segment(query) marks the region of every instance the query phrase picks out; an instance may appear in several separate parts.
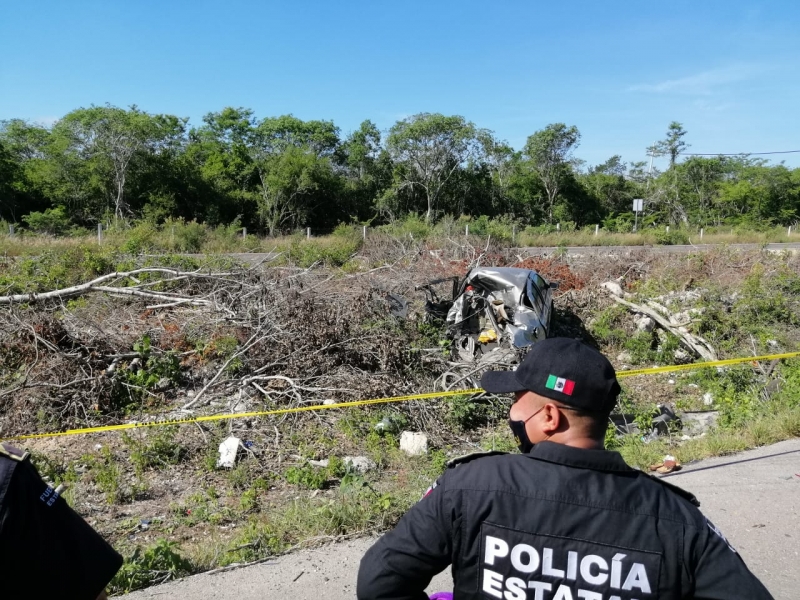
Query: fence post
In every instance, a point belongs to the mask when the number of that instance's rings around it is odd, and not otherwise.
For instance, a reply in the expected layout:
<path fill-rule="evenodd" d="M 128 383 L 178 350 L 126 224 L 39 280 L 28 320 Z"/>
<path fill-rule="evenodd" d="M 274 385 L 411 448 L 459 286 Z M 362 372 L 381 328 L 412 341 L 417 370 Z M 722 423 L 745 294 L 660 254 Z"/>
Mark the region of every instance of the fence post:
<path fill-rule="evenodd" d="M 704 233 L 704 229 L 702 227 L 700 230 L 700 238 L 702 241 Z"/>
<path fill-rule="evenodd" d="M 469 236 L 469 226 L 467 223 L 465 226 L 465 236 Z"/>
<path fill-rule="evenodd" d="M 310 239 L 311 237 L 311 228 L 309 227 L 307 227 L 307 239 Z"/>
<path fill-rule="evenodd" d="M 669 227 L 667 224 L 666 229 L 666 233 L 669 233 Z"/>
<path fill-rule="evenodd" d="M 97 232 L 98 244 L 102 244 L 102 235 L 103 227 L 102 223 L 98 223 L 97 228 Z"/>
<path fill-rule="evenodd" d="M 14 225 L 9 224 L 9 235 L 13 237 L 15 232 Z"/>
<path fill-rule="evenodd" d="M 243 240 L 246 240 L 247 236 L 247 229 L 248 228 L 244 227 L 242 229 Z"/>
<path fill-rule="evenodd" d="M 516 244 L 516 225 L 513 225 L 512 228 L 512 244 Z"/>
<path fill-rule="evenodd" d="M 791 224 L 788 228 L 788 232 L 787 235 L 790 236 L 791 236 L 792 227 Z"/>
<path fill-rule="evenodd" d="M 557 228 L 557 232 L 560 232 L 560 223 L 557 223 L 556 230 Z"/>
<path fill-rule="evenodd" d="M 367 233 L 367 227 L 365 224 L 362 229 L 362 238 L 365 242 L 366 239 Z"/>
<path fill-rule="evenodd" d="M 595 234 L 593 235 L 598 236 L 599 234 L 599 224 L 596 224 L 595 230 Z"/>

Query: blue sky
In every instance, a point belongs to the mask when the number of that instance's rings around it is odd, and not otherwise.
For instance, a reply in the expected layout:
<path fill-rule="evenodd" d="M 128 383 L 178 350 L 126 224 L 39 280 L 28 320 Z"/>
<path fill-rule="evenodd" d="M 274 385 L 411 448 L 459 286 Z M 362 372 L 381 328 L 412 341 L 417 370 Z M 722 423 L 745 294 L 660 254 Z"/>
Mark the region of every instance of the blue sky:
<path fill-rule="evenodd" d="M 423 111 L 462 115 L 520 149 L 528 135 L 554 121 L 578 126 L 584 138 L 575 155 L 595 165 L 618 153 L 627 161 L 645 160 L 645 147 L 662 137 L 670 121 L 677 120 L 688 130 L 689 152 L 757 152 L 800 149 L 800 2 L 695 1 L 691 2 L 539 1 L 309 1 L 281 2 L 228 0 L 38 1 L 0 0 L 0 119 L 19 118 L 48 123 L 77 107 L 108 103 L 187 117 L 197 126 L 205 113 L 229 106 L 251 107 L 259 117 L 291 113 L 303 119 L 330 118 L 347 134 L 368 117 L 385 130 L 399 118 Z M 800 153 L 769 157 L 800 167 Z"/>

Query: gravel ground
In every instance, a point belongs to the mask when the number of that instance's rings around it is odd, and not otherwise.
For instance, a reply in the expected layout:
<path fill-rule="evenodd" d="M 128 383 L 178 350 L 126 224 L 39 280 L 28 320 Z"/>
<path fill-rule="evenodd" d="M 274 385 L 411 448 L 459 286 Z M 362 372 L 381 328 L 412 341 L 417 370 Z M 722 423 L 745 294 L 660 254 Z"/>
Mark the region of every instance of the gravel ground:
<path fill-rule="evenodd" d="M 777 599 L 796 599 L 800 585 L 800 448 L 800 438 L 736 455 L 697 462 L 670 476 L 669 481 L 695 493 L 702 503 L 702 509 L 741 554 L 753 572 L 762 580 Z M 361 557 L 374 540 L 358 539 L 289 555 L 249 567 L 213 574 L 202 574 L 128 595 L 129 600 L 152 598 L 160 600 L 197 600 L 209 598 L 220 600 L 262 600 L 266 598 L 284 598 L 294 600 L 341 600 L 354 598 L 356 574 Z M 434 579 L 428 591 L 451 589 L 449 573 L 445 572 Z"/>

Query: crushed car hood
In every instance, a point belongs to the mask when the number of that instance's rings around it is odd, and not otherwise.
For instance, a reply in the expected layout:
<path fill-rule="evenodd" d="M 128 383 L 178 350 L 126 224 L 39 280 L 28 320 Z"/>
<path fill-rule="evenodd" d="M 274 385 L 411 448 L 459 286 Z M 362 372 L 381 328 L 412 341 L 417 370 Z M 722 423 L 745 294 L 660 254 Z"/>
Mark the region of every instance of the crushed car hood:
<path fill-rule="evenodd" d="M 477 295 L 494 308 L 486 313 L 490 319 L 494 319 L 498 335 L 507 336 L 513 346 L 523 348 L 531 345 L 537 341 L 546 337 L 550 319 L 549 284 L 535 271 L 527 269 L 507 267 L 479 267 L 471 270 L 462 283 L 457 296 L 447 315 L 447 324 L 463 333 L 476 333 L 470 329 L 475 327 L 474 319 L 482 309 L 478 307 L 475 301 Z"/>

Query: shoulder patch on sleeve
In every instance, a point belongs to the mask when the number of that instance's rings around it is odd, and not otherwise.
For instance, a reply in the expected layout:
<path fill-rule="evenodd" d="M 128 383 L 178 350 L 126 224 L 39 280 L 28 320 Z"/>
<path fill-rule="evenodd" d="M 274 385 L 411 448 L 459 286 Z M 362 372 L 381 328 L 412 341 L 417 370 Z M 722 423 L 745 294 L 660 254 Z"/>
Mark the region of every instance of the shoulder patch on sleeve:
<path fill-rule="evenodd" d="M 507 452 L 499 451 L 485 451 L 483 452 L 478 452 L 451 459 L 446 464 L 447 468 L 454 468 L 461 464 L 464 464 L 480 458 L 492 456 L 508 454 Z"/>
<path fill-rule="evenodd" d="M 24 452 L 8 444 L 0 443 L 0 455 L 15 461 L 20 462 L 26 460 L 29 456 L 29 452 Z"/>
<path fill-rule="evenodd" d="M 643 473 L 651 479 L 666 487 L 673 492 L 687 500 L 696 507 L 700 507 L 700 503 L 695 496 L 691 493 L 676 485 L 672 484 L 657 476 L 646 473 Z"/>

